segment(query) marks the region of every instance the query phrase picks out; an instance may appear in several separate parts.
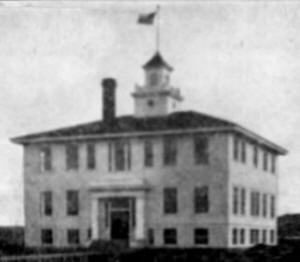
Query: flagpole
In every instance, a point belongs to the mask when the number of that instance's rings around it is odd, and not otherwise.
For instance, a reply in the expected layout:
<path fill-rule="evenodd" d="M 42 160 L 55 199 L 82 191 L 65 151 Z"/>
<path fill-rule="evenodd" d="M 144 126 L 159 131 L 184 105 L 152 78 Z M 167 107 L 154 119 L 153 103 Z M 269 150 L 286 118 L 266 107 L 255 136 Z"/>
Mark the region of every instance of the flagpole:
<path fill-rule="evenodd" d="M 156 31 L 156 51 L 159 52 L 160 44 L 160 7 L 161 6 L 157 5 L 157 9 L 156 10 L 157 16 Z"/>

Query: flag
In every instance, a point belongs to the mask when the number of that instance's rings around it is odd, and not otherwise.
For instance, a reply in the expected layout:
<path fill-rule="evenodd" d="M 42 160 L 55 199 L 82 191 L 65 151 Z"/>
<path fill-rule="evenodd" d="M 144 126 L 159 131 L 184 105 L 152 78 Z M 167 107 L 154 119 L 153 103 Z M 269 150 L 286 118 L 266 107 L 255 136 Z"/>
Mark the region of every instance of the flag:
<path fill-rule="evenodd" d="M 144 14 L 140 14 L 138 18 L 138 21 L 136 21 L 140 24 L 148 25 L 152 25 L 154 23 L 155 15 L 156 17 L 156 12 L 151 12 L 153 13 Z"/>

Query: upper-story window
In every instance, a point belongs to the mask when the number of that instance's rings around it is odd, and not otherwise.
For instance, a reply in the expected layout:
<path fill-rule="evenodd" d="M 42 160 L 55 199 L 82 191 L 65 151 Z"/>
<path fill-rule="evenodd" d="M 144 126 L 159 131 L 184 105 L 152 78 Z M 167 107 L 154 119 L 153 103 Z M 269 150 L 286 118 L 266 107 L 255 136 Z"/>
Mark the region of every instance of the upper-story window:
<path fill-rule="evenodd" d="M 243 162 L 244 163 L 245 163 L 247 159 L 246 142 L 241 138 L 237 136 L 234 136 L 233 141 L 233 156 L 234 160 Z"/>
<path fill-rule="evenodd" d="M 78 169 L 79 165 L 79 158 L 78 145 L 76 144 L 67 144 L 66 147 L 66 166 L 68 170 L 70 170 L 74 169 L 74 170 Z"/>
<path fill-rule="evenodd" d="M 260 193 L 256 191 L 252 191 L 251 194 L 251 215 L 254 216 L 259 216 L 260 206 Z"/>
<path fill-rule="evenodd" d="M 51 216 L 52 214 L 52 192 L 50 191 L 45 191 L 41 193 L 41 213 L 46 216 Z"/>
<path fill-rule="evenodd" d="M 266 171 L 268 170 L 268 152 L 265 150 L 263 153 L 263 170 Z"/>
<path fill-rule="evenodd" d="M 194 207 L 195 213 L 207 213 L 209 210 L 209 193 L 208 186 L 203 186 L 201 187 L 196 187 L 194 190 Z"/>
<path fill-rule="evenodd" d="M 109 171 L 121 171 L 130 170 L 131 168 L 131 145 L 129 140 L 127 139 L 117 139 L 117 140 L 109 142 L 108 145 L 108 167 Z"/>
<path fill-rule="evenodd" d="M 242 187 L 235 187 L 237 186 L 233 187 L 233 214 L 238 214 L 245 215 L 246 211 L 246 189 Z"/>
<path fill-rule="evenodd" d="M 233 190 L 233 214 L 238 214 L 238 210 L 239 198 L 239 189 L 238 187 L 234 187 Z"/>
<path fill-rule="evenodd" d="M 258 147 L 259 146 L 255 145 L 253 147 L 253 164 L 256 168 L 258 165 L 259 160 L 258 157 Z"/>
<path fill-rule="evenodd" d="M 209 141 L 207 136 L 199 135 L 198 135 L 194 137 L 194 148 L 195 164 L 208 164 L 209 162 Z"/>
<path fill-rule="evenodd" d="M 241 204 L 240 202 L 241 207 L 240 205 L 241 211 L 240 209 L 241 215 L 245 215 L 246 211 L 246 190 L 245 188 L 241 188 L 240 190 Z"/>
<path fill-rule="evenodd" d="M 177 141 L 175 137 L 171 137 L 167 136 L 169 137 L 164 137 L 163 144 L 164 152 L 163 150 L 164 158 L 164 164 L 167 165 L 175 165 L 177 160 Z"/>
<path fill-rule="evenodd" d="M 243 139 L 241 142 L 241 160 L 244 164 L 246 162 L 247 154 L 246 147 L 246 143 Z"/>
<path fill-rule="evenodd" d="M 273 195 L 271 195 L 270 202 L 270 217 L 273 218 L 275 217 L 275 211 L 276 213 L 275 208 L 276 205 L 275 200 L 275 196 Z"/>
<path fill-rule="evenodd" d="M 153 151 L 153 144 L 152 140 L 148 140 L 150 139 L 146 140 L 145 139 L 144 146 L 144 166 L 147 167 L 152 167 L 153 165 L 154 156 Z"/>
<path fill-rule="evenodd" d="M 262 213 L 263 217 L 267 217 L 267 194 L 263 194 L 262 207 Z"/>
<path fill-rule="evenodd" d="M 273 154 L 271 156 L 271 171 L 272 173 L 276 173 L 276 156 L 277 155 Z"/>
<path fill-rule="evenodd" d="M 52 168 L 52 158 L 51 147 L 49 146 L 43 146 L 40 150 L 40 168 L 41 172 L 50 171 Z"/>
<path fill-rule="evenodd" d="M 233 141 L 233 156 L 235 160 L 239 160 L 239 156 L 240 152 L 239 147 L 240 142 L 237 136 L 234 136 Z"/>
<path fill-rule="evenodd" d="M 169 187 L 171 188 L 164 188 L 163 195 L 164 199 L 163 204 L 164 202 L 164 213 L 167 214 L 173 214 L 177 213 L 177 188 Z"/>
<path fill-rule="evenodd" d="M 67 202 L 67 215 L 78 215 L 79 211 L 79 194 L 77 190 L 68 190 L 66 194 Z"/>
<path fill-rule="evenodd" d="M 90 143 L 88 144 L 87 145 L 87 168 L 91 170 L 94 169 L 95 169 L 96 165 L 95 147 L 95 144 Z"/>

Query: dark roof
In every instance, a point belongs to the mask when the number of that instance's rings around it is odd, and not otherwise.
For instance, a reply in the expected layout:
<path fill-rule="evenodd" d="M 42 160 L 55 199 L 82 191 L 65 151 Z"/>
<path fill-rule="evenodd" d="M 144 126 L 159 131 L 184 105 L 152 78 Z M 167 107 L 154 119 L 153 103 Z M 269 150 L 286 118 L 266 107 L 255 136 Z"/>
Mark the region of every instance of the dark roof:
<path fill-rule="evenodd" d="M 42 137 L 74 136 L 83 135 L 110 134 L 115 133 L 153 131 L 169 130 L 202 127 L 216 127 L 234 125 L 227 121 L 212 117 L 192 111 L 181 111 L 164 116 L 139 118 L 130 115 L 118 117 L 114 120 L 112 124 L 109 124 L 102 121 L 97 121 L 59 129 L 38 133 L 23 136 L 17 138 L 30 139 Z"/>
<path fill-rule="evenodd" d="M 13 142 L 24 144 L 32 142 L 36 139 L 40 141 L 52 139 L 51 140 L 59 139 L 63 137 L 90 136 L 108 135 L 130 133 L 141 133 L 146 132 L 184 130 L 198 128 L 212 128 L 218 130 L 226 128 L 228 130 L 238 132 L 255 140 L 259 141 L 275 151 L 285 155 L 286 150 L 261 137 L 247 130 L 232 122 L 193 111 L 181 111 L 179 112 L 175 112 L 165 116 L 149 117 L 142 118 L 140 117 L 135 117 L 131 115 L 116 117 L 113 122 L 108 123 L 101 121 L 97 121 L 78 125 L 44 132 L 36 133 L 18 137 L 12 139 Z"/>
<path fill-rule="evenodd" d="M 156 67 L 164 67 L 171 71 L 174 69 L 163 59 L 163 58 L 159 52 L 156 52 L 154 55 L 143 67 L 145 69 Z"/>

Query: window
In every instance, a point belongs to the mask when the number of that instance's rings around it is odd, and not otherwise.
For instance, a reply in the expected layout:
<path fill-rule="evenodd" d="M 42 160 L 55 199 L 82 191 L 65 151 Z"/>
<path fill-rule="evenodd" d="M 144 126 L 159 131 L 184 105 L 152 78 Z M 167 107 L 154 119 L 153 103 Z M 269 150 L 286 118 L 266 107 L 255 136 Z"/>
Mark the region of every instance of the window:
<path fill-rule="evenodd" d="M 78 215 L 79 211 L 79 200 L 78 191 L 74 190 L 71 190 L 67 191 L 67 215 Z"/>
<path fill-rule="evenodd" d="M 177 189 L 175 188 L 165 188 L 164 191 L 163 196 L 164 194 L 164 213 L 167 214 L 173 214 L 177 213 Z"/>
<path fill-rule="evenodd" d="M 262 242 L 263 244 L 267 244 L 267 231 L 266 230 L 262 230 Z"/>
<path fill-rule="evenodd" d="M 154 237 L 154 232 L 153 228 L 149 228 L 148 231 L 148 241 L 149 245 L 154 245 L 155 240 Z"/>
<path fill-rule="evenodd" d="M 49 146 L 45 146 L 40 149 L 40 170 L 41 172 L 50 171 L 52 168 L 52 157 L 51 148 Z"/>
<path fill-rule="evenodd" d="M 169 229 L 164 229 L 164 244 L 168 245 L 170 244 L 172 245 L 177 244 L 177 233 L 176 229 L 172 228 L 167 228 Z"/>
<path fill-rule="evenodd" d="M 154 72 L 149 75 L 149 80 L 150 86 L 155 86 L 159 84 L 160 78 L 159 74 L 156 72 Z"/>
<path fill-rule="evenodd" d="M 270 230 L 270 244 L 275 244 L 275 230 Z"/>
<path fill-rule="evenodd" d="M 167 165 L 175 165 L 177 160 L 177 146 L 176 139 L 173 137 L 165 137 L 163 141 L 164 155 L 164 164 Z"/>
<path fill-rule="evenodd" d="M 50 191 L 45 191 L 41 193 L 41 200 L 42 214 L 46 216 L 51 216 L 52 214 L 52 192 Z"/>
<path fill-rule="evenodd" d="M 110 221 L 110 217 L 109 202 L 107 201 L 106 200 L 104 206 L 105 210 L 105 214 L 104 212 L 105 218 L 105 227 L 108 228 L 109 226 Z"/>
<path fill-rule="evenodd" d="M 246 161 L 247 156 L 246 153 L 246 143 L 247 142 L 243 141 L 241 143 L 241 160 L 244 164 Z"/>
<path fill-rule="evenodd" d="M 251 229 L 250 232 L 250 244 L 257 244 L 259 241 L 259 230 L 257 229 Z"/>
<path fill-rule="evenodd" d="M 240 190 L 241 198 L 241 214 L 244 215 L 245 215 L 246 211 L 245 209 L 246 207 L 246 192 L 245 188 L 241 188 Z"/>
<path fill-rule="evenodd" d="M 240 229 L 240 244 L 244 244 L 245 242 L 245 229 Z"/>
<path fill-rule="evenodd" d="M 135 218 L 136 210 L 136 200 L 135 198 L 131 198 L 130 201 L 130 205 L 131 215 L 132 213 L 131 218 L 131 224 L 133 228 L 135 227 L 136 223 L 136 216 Z"/>
<path fill-rule="evenodd" d="M 74 170 L 78 169 L 79 165 L 78 145 L 74 144 L 70 144 L 66 145 L 66 165 L 68 170 Z"/>
<path fill-rule="evenodd" d="M 259 216 L 260 206 L 260 193 L 255 191 L 252 191 L 251 194 L 251 215 L 254 216 Z"/>
<path fill-rule="evenodd" d="M 194 231 L 194 243 L 197 244 L 207 245 L 209 242 L 209 233 L 208 229 L 204 228 L 196 228 Z"/>
<path fill-rule="evenodd" d="M 262 209 L 263 207 L 262 213 L 263 217 L 267 217 L 267 194 L 263 194 L 263 202 L 262 205 L 263 203 Z"/>
<path fill-rule="evenodd" d="M 52 229 L 42 229 L 41 232 L 41 243 L 44 245 L 49 245 L 53 244 L 53 234 Z"/>
<path fill-rule="evenodd" d="M 234 139 L 233 141 L 234 145 L 232 146 L 234 146 L 233 155 L 235 160 L 239 160 L 239 139 L 235 136 L 234 135 Z"/>
<path fill-rule="evenodd" d="M 118 171 L 124 171 L 125 169 L 126 158 L 125 157 L 125 144 L 123 140 L 119 140 L 115 142 L 115 169 Z"/>
<path fill-rule="evenodd" d="M 234 187 L 233 190 L 233 214 L 238 214 L 238 199 L 239 189 L 236 187 Z"/>
<path fill-rule="evenodd" d="M 147 167 L 152 167 L 153 165 L 153 144 L 151 140 L 145 140 L 144 147 L 144 166 Z"/>
<path fill-rule="evenodd" d="M 271 195 L 270 202 L 270 214 L 271 218 L 274 218 L 275 216 L 275 196 L 273 195 Z"/>
<path fill-rule="evenodd" d="M 234 228 L 233 227 L 232 234 L 232 244 L 234 245 L 238 244 L 238 229 Z"/>
<path fill-rule="evenodd" d="M 274 174 L 276 171 L 276 156 L 273 154 L 272 153 L 271 160 L 271 172 Z"/>
<path fill-rule="evenodd" d="M 94 169 L 95 169 L 96 165 L 95 149 L 95 145 L 93 144 L 87 144 L 87 168 L 91 170 Z"/>
<path fill-rule="evenodd" d="M 257 145 L 254 145 L 253 150 L 253 163 L 256 168 L 258 165 L 258 149 Z"/>
<path fill-rule="evenodd" d="M 108 142 L 108 171 L 112 171 L 112 143 L 110 142 Z"/>
<path fill-rule="evenodd" d="M 92 237 L 92 230 L 93 229 L 89 228 L 87 230 L 87 238 L 89 241 Z"/>
<path fill-rule="evenodd" d="M 201 187 L 196 187 L 194 190 L 194 205 L 195 213 L 205 213 L 209 212 L 209 193 L 208 186 L 203 186 Z"/>
<path fill-rule="evenodd" d="M 113 142 L 109 142 L 108 145 L 108 167 L 109 171 L 113 171 L 113 170 L 117 171 L 121 171 L 130 170 L 131 168 L 131 148 L 130 141 L 125 139 L 118 139 Z"/>
<path fill-rule="evenodd" d="M 264 151 L 263 156 L 263 170 L 266 171 L 268 170 L 268 155 L 267 151 Z"/>
<path fill-rule="evenodd" d="M 208 164 L 209 162 L 209 142 L 208 137 L 199 135 L 194 138 L 194 148 L 195 164 Z"/>
<path fill-rule="evenodd" d="M 68 229 L 67 232 L 67 238 L 68 244 L 75 245 L 80 243 L 80 239 L 79 230 L 77 229 Z"/>

